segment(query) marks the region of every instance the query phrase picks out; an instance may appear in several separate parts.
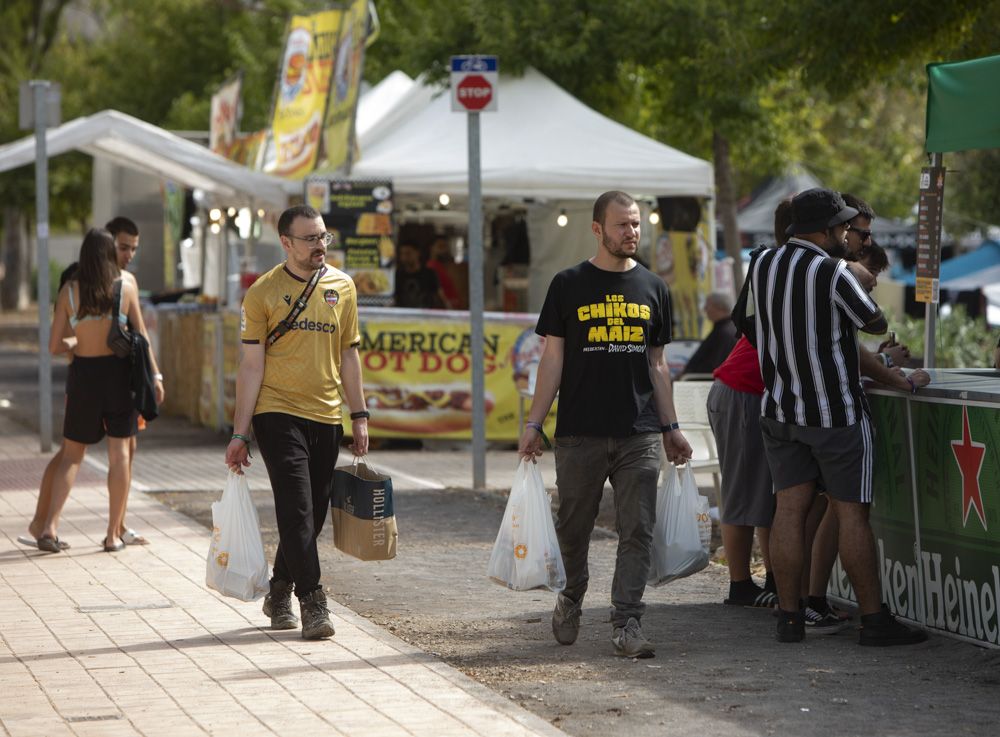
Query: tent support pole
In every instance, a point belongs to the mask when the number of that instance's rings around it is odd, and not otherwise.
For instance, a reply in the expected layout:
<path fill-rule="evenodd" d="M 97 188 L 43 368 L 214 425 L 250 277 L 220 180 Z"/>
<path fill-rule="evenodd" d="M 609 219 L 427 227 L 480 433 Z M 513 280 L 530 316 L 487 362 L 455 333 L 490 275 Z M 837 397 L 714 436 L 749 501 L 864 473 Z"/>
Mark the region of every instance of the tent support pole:
<path fill-rule="evenodd" d="M 469 260 L 470 323 L 473 420 L 472 436 L 473 464 L 473 488 L 479 490 L 486 487 L 485 387 L 484 362 L 484 315 L 483 238 L 480 147 L 480 113 L 470 111 L 467 115 L 468 137 L 469 206 L 468 222 Z"/>
<path fill-rule="evenodd" d="M 39 319 L 39 358 L 38 367 L 39 389 L 39 418 L 40 450 L 44 453 L 50 452 L 52 445 L 52 392 L 51 355 L 49 349 L 50 328 L 49 249 L 49 198 L 47 136 L 50 82 L 43 80 L 32 80 L 30 84 L 33 94 L 36 153 L 35 166 L 36 178 L 37 280 L 37 304 Z"/>

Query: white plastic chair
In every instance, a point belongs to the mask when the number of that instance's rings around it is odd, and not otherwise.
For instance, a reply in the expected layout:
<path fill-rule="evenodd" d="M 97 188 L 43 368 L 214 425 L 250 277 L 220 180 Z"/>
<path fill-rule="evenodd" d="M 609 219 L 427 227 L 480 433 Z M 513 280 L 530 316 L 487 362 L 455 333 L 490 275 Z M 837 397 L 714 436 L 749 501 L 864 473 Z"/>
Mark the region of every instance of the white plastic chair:
<path fill-rule="evenodd" d="M 691 443 L 693 436 L 702 441 L 692 443 L 698 452 L 704 447 L 704 451 L 696 453 L 690 462 L 694 472 L 711 473 L 715 489 L 718 494 L 719 486 L 720 468 L 715 438 L 709 423 L 707 407 L 707 398 L 713 381 L 685 380 L 672 383 L 674 405 L 681 430 Z M 667 461 L 663 453 L 663 463 Z"/>

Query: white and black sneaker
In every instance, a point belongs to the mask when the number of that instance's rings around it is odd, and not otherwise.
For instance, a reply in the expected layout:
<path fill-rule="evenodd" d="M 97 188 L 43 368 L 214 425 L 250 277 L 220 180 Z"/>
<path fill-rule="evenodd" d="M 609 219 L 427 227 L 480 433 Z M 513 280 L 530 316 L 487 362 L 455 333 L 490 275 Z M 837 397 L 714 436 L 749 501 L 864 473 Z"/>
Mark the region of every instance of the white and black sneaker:
<path fill-rule="evenodd" d="M 850 626 L 849 622 L 840 619 L 833 611 L 829 610 L 822 612 L 807 606 L 804 611 L 804 618 L 805 632 L 809 634 L 835 634 Z"/>

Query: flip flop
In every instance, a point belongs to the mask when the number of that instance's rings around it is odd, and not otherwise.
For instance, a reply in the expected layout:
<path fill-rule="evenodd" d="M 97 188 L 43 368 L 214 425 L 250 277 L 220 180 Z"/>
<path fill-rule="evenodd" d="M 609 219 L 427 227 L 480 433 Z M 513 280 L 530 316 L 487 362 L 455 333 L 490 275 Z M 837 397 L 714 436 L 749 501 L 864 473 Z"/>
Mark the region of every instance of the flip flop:
<path fill-rule="evenodd" d="M 150 544 L 148 540 L 131 528 L 129 528 L 120 536 L 120 540 L 126 545 L 137 545 L 142 546 Z"/>
<path fill-rule="evenodd" d="M 104 552 L 118 552 L 124 550 L 126 546 L 124 542 L 120 541 L 120 540 L 111 545 L 108 544 L 107 537 L 102 542 Z"/>
<path fill-rule="evenodd" d="M 16 539 L 19 544 L 35 549 L 42 549 L 39 544 L 38 539 L 34 538 L 29 535 L 19 535 Z M 56 538 L 57 544 L 62 551 L 70 548 L 70 544 Z"/>
<path fill-rule="evenodd" d="M 45 536 L 43 536 L 37 539 L 37 549 L 48 552 L 57 553 L 62 552 L 62 548 L 60 547 L 58 538 L 56 538 Z"/>

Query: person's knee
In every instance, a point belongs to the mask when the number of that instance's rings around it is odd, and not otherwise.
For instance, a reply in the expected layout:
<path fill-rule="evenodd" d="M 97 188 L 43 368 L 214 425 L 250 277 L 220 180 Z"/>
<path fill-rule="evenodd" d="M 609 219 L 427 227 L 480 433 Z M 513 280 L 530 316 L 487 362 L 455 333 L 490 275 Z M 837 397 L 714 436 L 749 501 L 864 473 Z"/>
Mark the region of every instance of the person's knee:
<path fill-rule="evenodd" d="M 848 525 L 855 524 L 867 525 L 869 521 L 870 504 L 866 503 L 831 500 L 834 508 L 837 520 L 840 525 Z"/>
<path fill-rule="evenodd" d="M 109 437 L 107 440 L 107 447 L 109 464 L 113 466 L 123 463 L 127 463 L 129 456 L 129 438 L 115 438 Z"/>

